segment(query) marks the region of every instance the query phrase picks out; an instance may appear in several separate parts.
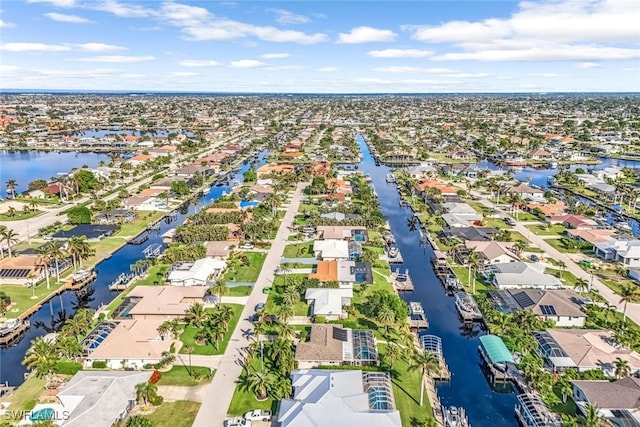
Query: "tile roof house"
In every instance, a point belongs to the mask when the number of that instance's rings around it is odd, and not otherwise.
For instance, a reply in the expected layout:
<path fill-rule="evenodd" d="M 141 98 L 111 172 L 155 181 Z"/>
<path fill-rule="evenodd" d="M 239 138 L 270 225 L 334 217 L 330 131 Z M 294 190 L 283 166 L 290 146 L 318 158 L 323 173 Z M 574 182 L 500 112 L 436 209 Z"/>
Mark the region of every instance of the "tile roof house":
<path fill-rule="evenodd" d="M 554 216 L 550 218 L 550 221 L 554 223 L 560 223 L 567 228 L 574 229 L 595 229 L 599 224 L 595 221 L 582 215 L 568 214 L 570 215 L 564 215 Z"/>
<path fill-rule="evenodd" d="M 504 189 L 504 192 L 511 194 L 520 194 L 523 199 L 538 201 L 545 201 L 544 195 L 543 191 L 537 188 L 532 187 L 520 181 L 519 183 L 509 186 Z"/>
<path fill-rule="evenodd" d="M 316 230 L 319 240 L 330 239 L 339 239 L 350 240 L 356 237 L 356 235 L 362 236 L 363 241 L 367 241 L 366 240 L 367 235 L 365 227 L 357 226 L 318 226 Z"/>
<path fill-rule="evenodd" d="M 485 267 L 483 271 L 484 276 L 495 286 L 499 289 L 518 288 L 557 289 L 561 289 L 565 287 L 560 280 L 552 275 L 544 273 L 544 266 L 541 266 L 536 263 L 528 263 L 517 261 L 519 262 L 513 262 L 494 264 Z"/>
<path fill-rule="evenodd" d="M 318 279 L 322 283 L 338 280 L 338 275 L 337 271 L 338 267 L 338 260 L 331 260 L 327 261 L 319 261 L 316 267 L 316 273 L 310 273 L 308 277 L 311 279 Z"/>
<path fill-rule="evenodd" d="M 342 370 L 313 370 L 296 370 L 291 374 L 294 393 L 292 399 L 282 399 L 277 416 L 277 421 L 281 427 L 336 426 L 402 427 L 399 411 L 396 408 L 389 374 L 385 372 L 369 372 Z"/>
<path fill-rule="evenodd" d="M 465 244 L 467 248 L 472 249 L 480 255 L 485 261 L 485 263 L 493 264 L 519 261 L 520 259 L 513 250 L 514 243 L 510 242 L 482 241 L 467 241 Z"/>
<path fill-rule="evenodd" d="M 313 324 L 307 341 L 298 343 L 296 347 L 295 359 L 298 363 L 299 369 L 307 369 L 321 366 L 350 364 L 355 365 L 375 365 L 379 364 L 375 338 L 371 330 L 354 330 L 337 325 L 325 324 Z"/>
<path fill-rule="evenodd" d="M 597 407 L 599 414 L 609 420 L 613 425 L 634 426 L 640 425 L 640 379 L 635 377 L 628 377 L 613 381 L 601 380 L 577 380 L 571 381 L 572 387 L 572 396 L 580 412 L 585 415 L 587 405 Z M 616 423 L 616 418 L 620 420 Z M 635 423 L 631 422 L 635 419 Z"/>
<path fill-rule="evenodd" d="M 131 301 L 136 301 L 134 306 L 129 309 L 128 314 L 132 318 L 138 320 L 146 320 L 157 319 L 166 320 L 184 317 L 186 311 L 196 302 L 202 302 L 207 290 L 205 287 L 187 287 L 165 286 L 136 286 L 125 297 Z"/>
<path fill-rule="evenodd" d="M 351 300 L 353 296 L 353 288 L 308 288 L 305 294 L 305 298 L 311 309 L 312 316 L 323 316 L 328 320 L 336 320 L 347 317 L 347 313 L 343 311 L 343 307 L 351 305 Z"/>

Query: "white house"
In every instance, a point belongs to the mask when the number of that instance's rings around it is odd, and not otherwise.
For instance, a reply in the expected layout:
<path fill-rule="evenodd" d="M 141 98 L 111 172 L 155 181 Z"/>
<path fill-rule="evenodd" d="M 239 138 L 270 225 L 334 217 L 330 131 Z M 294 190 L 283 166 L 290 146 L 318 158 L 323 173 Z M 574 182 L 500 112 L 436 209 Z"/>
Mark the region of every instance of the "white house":
<path fill-rule="evenodd" d="M 326 260 L 338 260 L 342 259 L 346 260 L 349 259 L 349 250 L 347 241 L 340 239 L 326 239 L 324 240 L 315 240 L 313 246 L 314 254 L 317 259 Z"/>
<path fill-rule="evenodd" d="M 613 239 L 603 242 L 596 242 L 593 247 L 595 255 L 605 260 L 614 260 L 619 262 L 628 267 L 640 267 L 640 240 L 614 240 Z"/>
<path fill-rule="evenodd" d="M 307 303 L 311 308 L 311 314 L 314 316 L 323 316 L 328 320 L 336 320 L 347 317 L 347 313 L 343 311 L 343 306 L 350 306 L 353 295 L 353 291 L 352 287 L 345 287 L 343 288 L 310 288 L 306 290 L 305 297 Z"/>
<path fill-rule="evenodd" d="M 485 268 L 483 272 L 484 276 L 491 281 L 491 283 L 499 289 L 522 288 L 553 289 L 560 289 L 564 287 L 561 281 L 554 276 L 544 273 L 544 266 L 541 266 L 536 263 L 514 262 L 493 264 Z"/>
<path fill-rule="evenodd" d="M 184 262 L 175 264 L 171 269 L 167 279 L 168 283 L 175 286 L 206 286 L 211 278 L 216 277 L 227 268 L 227 262 L 208 257 L 192 262 Z"/>

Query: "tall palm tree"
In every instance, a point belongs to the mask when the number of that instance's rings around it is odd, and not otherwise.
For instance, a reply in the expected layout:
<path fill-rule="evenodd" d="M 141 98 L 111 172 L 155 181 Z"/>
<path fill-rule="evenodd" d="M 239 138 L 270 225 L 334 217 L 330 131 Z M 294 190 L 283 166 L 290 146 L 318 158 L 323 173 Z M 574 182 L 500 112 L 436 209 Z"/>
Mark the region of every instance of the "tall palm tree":
<path fill-rule="evenodd" d="M 409 364 L 408 369 L 410 372 L 419 371 L 421 375 L 420 407 L 423 405 L 423 401 L 425 385 L 425 375 L 436 372 L 440 367 L 438 357 L 434 353 L 426 351 L 417 351 L 413 356 Z"/>
<path fill-rule="evenodd" d="M 614 362 L 615 372 L 615 376 L 618 378 L 628 377 L 630 375 L 631 371 L 628 360 L 624 360 L 619 357 L 617 357 Z"/>
<path fill-rule="evenodd" d="M 36 376 L 39 378 L 47 378 L 53 373 L 55 364 L 59 358 L 59 354 L 52 343 L 42 337 L 38 337 L 31 342 L 31 346 L 26 353 L 22 364 L 33 370 L 36 369 Z"/>
<path fill-rule="evenodd" d="M 77 263 L 82 269 L 82 260 L 87 259 L 91 256 L 95 254 L 95 250 L 91 247 L 85 236 L 74 236 L 67 242 L 67 253 L 72 257 L 74 268 L 75 268 Z"/>
<path fill-rule="evenodd" d="M 12 245 L 18 242 L 17 234 L 12 228 L 4 227 L 0 232 L 0 242 L 5 242 L 7 246 L 9 258 L 13 257 L 12 256 Z"/>
<path fill-rule="evenodd" d="M 244 370 L 239 379 L 240 386 L 244 389 L 254 394 L 257 400 L 265 400 L 272 391 L 278 378 L 271 372 Z"/>
<path fill-rule="evenodd" d="M 385 360 L 389 362 L 391 368 L 393 371 L 393 362 L 398 360 L 403 356 L 403 352 L 400 346 L 396 344 L 388 342 L 383 355 Z"/>
<path fill-rule="evenodd" d="M 382 326 L 386 327 L 392 325 L 395 321 L 396 315 L 393 309 L 387 305 L 383 305 L 383 306 L 379 308 L 376 319 Z"/>
<path fill-rule="evenodd" d="M 39 257 L 40 262 L 44 269 L 46 283 L 47 285 L 47 289 L 50 289 L 50 272 L 49 265 L 52 259 L 49 254 L 49 250 L 48 245 L 42 245 L 36 249 L 36 253 L 40 256 Z"/>
<path fill-rule="evenodd" d="M 512 325 L 513 321 L 512 316 L 502 311 L 497 311 L 497 312 L 491 322 L 495 328 L 492 332 L 501 335 L 505 334 L 509 330 Z"/>
<path fill-rule="evenodd" d="M 586 280 L 579 278 L 575 281 L 574 287 L 581 295 L 589 289 L 589 284 Z"/>
<path fill-rule="evenodd" d="M 229 290 L 229 288 L 226 283 L 221 280 L 217 280 L 215 284 L 212 286 L 211 290 L 214 294 L 218 296 L 218 304 L 222 304 L 222 296 L 228 294 Z"/>
<path fill-rule="evenodd" d="M 5 185 L 6 185 L 8 195 L 9 194 L 11 194 L 11 198 L 15 198 L 15 190 L 18 186 L 18 184 L 16 180 L 14 179 L 11 179 L 7 180 Z"/>
<path fill-rule="evenodd" d="M 605 425 L 604 417 L 599 413 L 599 409 L 597 406 L 587 405 L 585 408 L 585 414 L 582 418 L 582 422 L 581 424 L 585 427 L 601 427 Z"/>
<path fill-rule="evenodd" d="M 140 383 L 136 385 L 136 397 L 138 402 L 143 404 L 148 405 L 150 401 L 154 399 L 155 396 L 157 396 L 157 386 L 154 384 L 147 381 L 147 382 Z"/>
<path fill-rule="evenodd" d="M 280 323 L 277 325 L 277 329 L 278 337 L 284 339 L 284 340 L 288 340 L 292 339 L 295 335 L 296 331 L 292 325 L 288 323 Z"/>
<path fill-rule="evenodd" d="M 281 321 L 286 323 L 293 315 L 294 313 L 293 307 L 290 305 L 284 304 L 280 304 L 282 305 L 278 306 L 276 314 Z"/>
<path fill-rule="evenodd" d="M 197 302 L 192 305 L 187 310 L 185 314 L 185 320 L 189 325 L 197 327 L 201 327 L 205 321 L 208 317 L 208 313 L 205 309 L 203 304 Z"/>
<path fill-rule="evenodd" d="M 51 259 L 55 262 L 56 268 L 56 278 L 59 283 L 60 280 L 60 276 L 59 261 L 65 258 L 65 254 L 60 243 L 58 242 L 51 242 L 47 245 L 48 247 L 47 251 Z"/>
<path fill-rule="evenodd" d="M 640 296 L 640 292 L 637 286 L 633 285 L 623 285 L 620 291 L 620 297 L 621 295 L 620 303 L 624 303 L 623 316 L 623 326 L 626 321 L 626 314 L 628 303 L 632 302 L 636 302 Z"/>

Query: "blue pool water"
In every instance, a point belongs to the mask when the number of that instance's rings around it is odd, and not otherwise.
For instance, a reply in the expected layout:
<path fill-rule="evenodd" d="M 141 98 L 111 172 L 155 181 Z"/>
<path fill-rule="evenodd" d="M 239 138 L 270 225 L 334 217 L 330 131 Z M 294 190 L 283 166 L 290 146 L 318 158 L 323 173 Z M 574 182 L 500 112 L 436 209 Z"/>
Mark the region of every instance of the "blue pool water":
<path fill-rule="evenodd" d="M 42 408 L 44 409 L 37 410 L 32 413 L 29 418 L 31 422 L 45 421 L 50 420 L 52 419 L 56 411 L 52 408 Z"/>
<path fill-rule="evenodd" d="M 250 207 L 254 207 L 259 205 L 259 202 L 255 201 L 241 201 L 239 207 L 240 205 L 240 208 Z"/>

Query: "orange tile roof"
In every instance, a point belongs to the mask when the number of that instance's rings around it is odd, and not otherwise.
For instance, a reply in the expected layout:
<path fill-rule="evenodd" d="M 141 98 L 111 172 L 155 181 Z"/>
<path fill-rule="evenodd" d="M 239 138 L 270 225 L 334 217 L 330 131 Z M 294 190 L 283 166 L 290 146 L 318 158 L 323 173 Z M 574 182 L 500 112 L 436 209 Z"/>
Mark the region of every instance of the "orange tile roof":
<path fill-rule="evenodd" d="M 311 279 L 316 278 L 321 282 L 325 282 L 337 280 L 338 276 L 338 265 L 336 260 L 329 261 L 319 261 L 317 265 L 316 273 L 312 273 L 307 276 Z"/>

